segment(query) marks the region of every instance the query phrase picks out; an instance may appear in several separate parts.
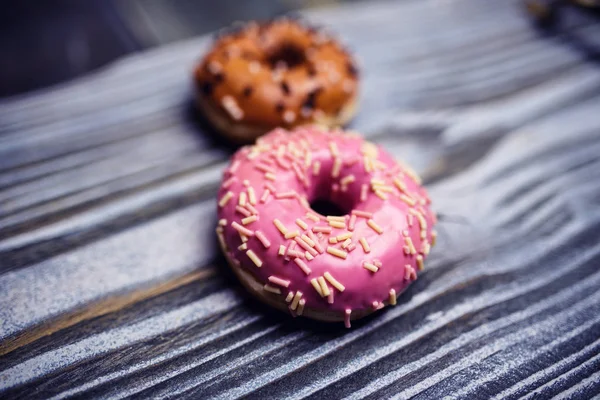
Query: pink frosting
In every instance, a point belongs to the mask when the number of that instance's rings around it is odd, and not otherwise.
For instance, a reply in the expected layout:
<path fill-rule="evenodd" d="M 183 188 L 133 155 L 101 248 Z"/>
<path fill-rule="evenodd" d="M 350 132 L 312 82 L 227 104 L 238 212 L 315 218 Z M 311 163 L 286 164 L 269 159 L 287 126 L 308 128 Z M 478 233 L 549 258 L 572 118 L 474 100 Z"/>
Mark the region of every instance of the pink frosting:
<path fill-rule="evenodd" d="M 314 128 L 299 128 L 291 132 L 277 129 L 259 139 L 256 145 L 242 148 L 234 156 L 224 175 L 223 183 L 218 194 L 219 235 L 229 258 L 266 285 L 265 290 L 282 293 L 272 295 L 287 298 L 292 315 L 302 313 L 303 307 L 339 313 L 349 326 L 348 313 L 383 307 L 383 302 L 394 304 L 394 300 L 415 278 L 436 237 L 432 227 L 436 220 L 430 208 L 430 200 L 418 177 L 407 167 L 398 163 L 386 152 L 354 134 L 324 131 Z M 346 211 L 342 227 L 331 227 L 331 233 L 318 233 L 320 226 L 326 231 L 330 225 L 326 217 L 310 210 L 309 203 L 319 199 L 327 199 Z M 286 239 L 274 222 L 277 218 L 288 233 L 296 231 L 310 241 L 294 238 Z M 313 279 L 326 285 L 332 295 L 323 297 L 311 283 Z M 343 237 L 352 234 L 349 247 L 346 239 L 334 244 L 328 242 L 331 237 Z M 284 256 L 279 254 L 280 245 L 296 247 Z M 316 222 L 307 217 L 307 211 L 321 218 Z M 239 230 L 249 235 L 244 247 Z M 367 241 L 370 252 L 365 252 L 360 238 Z M 331 278 L 343 285 L 343 291 L 332 282 Z M 294 259 L 301 255 L 300 262 Z"/>

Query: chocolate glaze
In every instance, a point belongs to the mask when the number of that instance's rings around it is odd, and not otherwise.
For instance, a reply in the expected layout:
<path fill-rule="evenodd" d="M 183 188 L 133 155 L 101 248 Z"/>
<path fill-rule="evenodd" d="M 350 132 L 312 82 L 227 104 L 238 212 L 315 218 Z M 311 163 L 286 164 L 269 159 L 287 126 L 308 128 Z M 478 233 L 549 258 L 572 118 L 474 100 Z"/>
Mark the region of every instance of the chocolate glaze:
<path fill-rule="evenodd" d="M 315 122 L 319 114 L 335 118 L 336 111 L 355 101 L 358 91 L 358 79 L 355 73 L 353 58 L 337 42 L 321 32 L 308 27 L 297 21 L 286 19 L 263 24 L 251 23 L 219 36 L 212 49 L 195 69 L 194 78 L 199 82 L 211 81 L 215 90 L 198 92 L 206 102 L 236 123 L 263 127 L 271 129 L 277 126 L 294 126 Z M 232 98 L 241 112 L 238 116 L 232 116 L 223 105 L 223 98 Z M 311 108 L 323 113 L 300 113 L 308 97 Z M 279 111 L 275 105 L 285 97 L 285 110 Z M 250 86 L 254 89 L 251 98 L 245 95 L 244 88 Z M 286 111 L 292 112 L 297 118 L 287 120 L 284 116 Z M 318 98 L 314 92 L 317 87 L 320 91 Z"/>

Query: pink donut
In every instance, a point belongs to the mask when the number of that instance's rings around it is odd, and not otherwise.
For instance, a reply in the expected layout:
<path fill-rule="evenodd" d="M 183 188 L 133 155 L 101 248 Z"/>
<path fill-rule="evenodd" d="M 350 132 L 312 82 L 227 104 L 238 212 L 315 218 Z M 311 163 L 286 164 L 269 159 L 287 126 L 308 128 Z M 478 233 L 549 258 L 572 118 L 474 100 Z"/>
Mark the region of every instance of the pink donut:
<path fill-rule="evenodd" d="M 398 163 L 386 151 L 354 134 L 303 127 L 290 132 L 277 129 L 260 138 L 255 145 L 244 147 L 237 152 L 226 170 L 218 195 L 218 221 L 217 232 L 220 244 L 232 269 L 250 292 L 266 303 L 291 313 L 325 321 L 344 321 L 349 328 L 350 320 L 360 318 L 387 305 L 395 305 L 397 297 L 416 278 L 431 247 L 435 243 L 436 233 L 431 229 L 437 220 L 430 208 L 430 200 L 418 177 L 410 168 Z M 326 200 L 338 206 L 346 214 L 341 216 L 324 216 L 313 210 L 310 204 L 317 200 Z"/>

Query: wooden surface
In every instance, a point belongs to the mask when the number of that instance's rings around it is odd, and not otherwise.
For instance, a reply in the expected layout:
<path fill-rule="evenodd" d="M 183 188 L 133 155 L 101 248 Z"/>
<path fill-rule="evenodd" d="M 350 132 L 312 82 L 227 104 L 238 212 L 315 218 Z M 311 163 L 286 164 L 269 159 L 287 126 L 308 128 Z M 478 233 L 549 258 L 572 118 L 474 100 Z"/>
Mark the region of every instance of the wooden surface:
<path fill-rule="evenodd" d="M 214 243 L 215 191 L 232 148 L 215 138 L 191 110 L 189 71 L 209 42 L 203 37 L 127 58 L 72 84 L 0 102 L 0 398 L 128 397 L 251 398 L 439 398 L 446 396 L 461 398 L 590 398 L 600 394 L 600 70 L 579 40 L 600 37 L 600 26 L 590 21 L 555 37 L 540 38 L 530 27 L 517 0 L 420 0 L 351 5 L 342 9 L 313 11 L 307 17 L 336 31 L 361 58 L 364 74 L 361 108 L 353 127 L 418 169 L 425 178 L 437 211 L 441 214 L 440 239 L 418 281 L 399 300 L 399 304 L 353 325 L 351 330 L 296 320 L 252 302 L 228 271 Z"/>

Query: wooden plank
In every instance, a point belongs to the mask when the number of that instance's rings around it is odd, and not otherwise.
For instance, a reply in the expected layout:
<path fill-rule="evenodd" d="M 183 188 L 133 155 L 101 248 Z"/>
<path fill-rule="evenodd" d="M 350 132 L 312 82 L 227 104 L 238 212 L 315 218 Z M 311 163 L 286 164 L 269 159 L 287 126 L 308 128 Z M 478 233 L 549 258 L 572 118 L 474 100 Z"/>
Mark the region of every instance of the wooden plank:
<path fill-rule="evenodd" d="M 590 397 L 600 392 L 597 375 L 600 364 L 600 211 L 600 71 L 575 49 L 556 40 L 538 38 L 521 14 L 518 1 L 457 0 L 450 2 L 425 0 L 358 4 L 346 8 L 312 11 L 307 17 L 338 32 L 362 60 L 364 82 L 360 115 L 352 126 L 422 172 L 440 217 L 440 239 L 419 280 L 399 298 L 397 306 L 356 323 L 351 331 L 291 318 L 257 304 L 244 293 L 221 259 L 213 236 L 216 189 L 232 148 L 215 139 L 190 111 L 189 71 L 209 39 L 199 38 L 125 59 L 106 70 L 51 90 L 0 102 L 0 294 L 0 395 L 5 398 L 96 397 L 283 398 L 491 397 L 514 398 L 528 395 Z M 580 35 L 595 35 L 600 26 L 589 22 L 573 29 Z"/>

